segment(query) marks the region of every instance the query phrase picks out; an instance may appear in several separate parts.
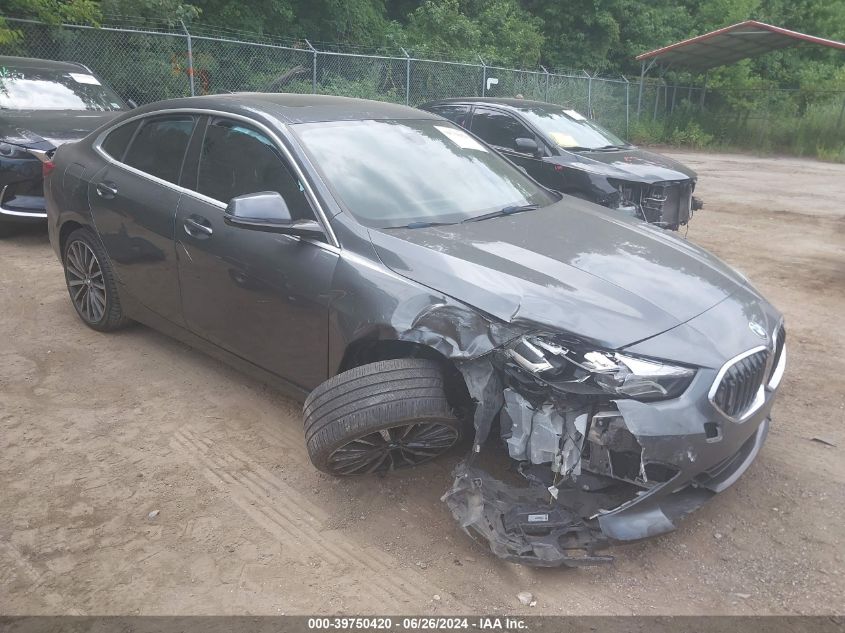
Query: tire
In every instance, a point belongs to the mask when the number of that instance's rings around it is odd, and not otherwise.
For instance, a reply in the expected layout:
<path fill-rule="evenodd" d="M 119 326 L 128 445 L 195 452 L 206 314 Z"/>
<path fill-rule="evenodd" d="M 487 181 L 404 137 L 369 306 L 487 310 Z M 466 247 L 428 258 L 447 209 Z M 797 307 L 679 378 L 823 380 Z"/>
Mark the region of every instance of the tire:
<path fill-rule="evenodd" d="M 309 395 L 303 408 L 306 445 L 312 462 L 318 470 L 337 476 L 371 473 L 411 467 L 438 457 L 460 441 L 464 425 L 454 414 L 445 394 L 443 373 L 437 361 L 426 359 L 397 359 L 378 362 L 351 369 L 324 382 Z"/>
<path fill-rule="evenodd" d="M 72 232 L 67 238 L 62 255 L 66 282 L 71 302 L 82 321 L 92 329 L 103 332 L 113 331 L 124 327 L 132 322 L 124 315 L 120 304 L 115 277 L 107 255 L 99 241 L 90 229 L 81 228 Z"/>

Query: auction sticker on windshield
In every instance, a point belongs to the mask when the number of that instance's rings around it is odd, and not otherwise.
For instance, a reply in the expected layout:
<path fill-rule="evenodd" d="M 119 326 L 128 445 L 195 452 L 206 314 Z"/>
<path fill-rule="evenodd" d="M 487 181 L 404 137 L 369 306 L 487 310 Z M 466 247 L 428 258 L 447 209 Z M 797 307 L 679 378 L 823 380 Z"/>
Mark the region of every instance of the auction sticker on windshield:
<path fill-rule="evenodd" d="M 78 83 L 94 85 L 101 85 L 97 78 L 91 75 L 84 74 L 80 73 L 69 73 L 70 76 Z"/>
<path fill-rule="evenodd" d="M 565 148 L 568 147 L 573 147 L 577 145 L 576 139 L 570 135 L 565 133 L 559 132 L 551 132 L 550 135 L 557 145 Z"/>
<path fill-rule="evenodd" d="M 474 139 L 467 133 L 459 129 L 436 125 L 433 127 L 440 132 L 450 140 L 463 149 L 469 149 L 486 152 L 484 146 Z"/>

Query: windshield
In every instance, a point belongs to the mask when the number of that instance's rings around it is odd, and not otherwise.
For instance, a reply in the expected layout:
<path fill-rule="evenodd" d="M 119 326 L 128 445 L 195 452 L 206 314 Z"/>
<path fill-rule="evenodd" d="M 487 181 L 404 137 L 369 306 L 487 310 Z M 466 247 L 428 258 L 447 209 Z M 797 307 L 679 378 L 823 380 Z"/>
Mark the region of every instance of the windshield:
<path fill-rule="evenodd" d="M 291 126 L 327 183 L 341 203 L 361 223 L 368 227 L 381 228 L 458 222 L 484 214 L 527 205 L 546 206 L 557 200 L 552 194 L 539 186 L 510 163 L 480 143 L 462 129 L 443 120 L 382 120 L 309 123 Z"/>
<path fill-rule="evenodd" d="M 559 107 L 550 105 L 520 109 L 521 114 L 559 146 L 565 149 L 599 149 L 609 147 L 629 146 L 624 140 L 573 110 L 569 110 Z"/>
<path fill-rule="evenodd" d="M 79 72 L 70 72 L 41 68 L 0 66 L 0 108 L 16 110 L 84 110 L 105 111 L 126 109 L 125 104 L 115 92 L 100 83 L 98 79 L 80 67 Z"/>

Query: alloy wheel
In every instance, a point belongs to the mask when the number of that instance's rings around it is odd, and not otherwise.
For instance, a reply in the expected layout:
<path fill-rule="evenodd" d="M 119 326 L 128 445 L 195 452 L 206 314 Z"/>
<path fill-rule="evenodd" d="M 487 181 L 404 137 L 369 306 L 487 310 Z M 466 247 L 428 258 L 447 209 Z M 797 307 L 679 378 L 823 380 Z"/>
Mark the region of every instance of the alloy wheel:
<path fill-rule="evenodd" d="M 81 317 L 91 324 L 99 323 L 103 319 L 106 309 L 106 288 L 102 269 L 96 255 L 88 244 L 80 240 L 76 240 L 69 245 L 66 252 L 66 260 L 65 264 L 67 285 L 74 305 Z"/>
<path fill-rule="evenodd" d="M 363 474 L 412 467 L 435 458 L 453 446 L 459 440 L 459 431 L 452 426 L 435 422 L 416 422 L 410 424 L 391 427 L 358 438 L 335 450 L 328 459 L 328 466 L 337 475 Z"/>

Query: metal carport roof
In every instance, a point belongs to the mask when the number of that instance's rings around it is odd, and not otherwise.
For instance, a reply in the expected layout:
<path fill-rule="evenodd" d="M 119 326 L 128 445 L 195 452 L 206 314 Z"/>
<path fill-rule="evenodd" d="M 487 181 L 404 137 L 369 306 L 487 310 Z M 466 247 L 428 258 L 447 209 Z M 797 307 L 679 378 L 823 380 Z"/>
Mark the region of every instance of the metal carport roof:
<path fill-rule="evenodd" d="M 748 20 L 743 22 L 729 26 L 658 49 L 636 56 L 637 60 L 648 66 L 659 65 L 666 70 L 670 68 L 674 70 L 703 71 L 719 66 L 730 64 L 745 58 L 757 56 L 771 51 L 796 45 L 802 42 L 845 50 L 845 43 L 818 37 L 782 28 L 753 20 Z"/>

